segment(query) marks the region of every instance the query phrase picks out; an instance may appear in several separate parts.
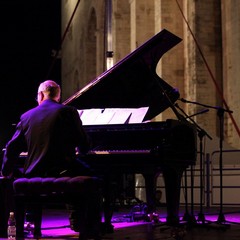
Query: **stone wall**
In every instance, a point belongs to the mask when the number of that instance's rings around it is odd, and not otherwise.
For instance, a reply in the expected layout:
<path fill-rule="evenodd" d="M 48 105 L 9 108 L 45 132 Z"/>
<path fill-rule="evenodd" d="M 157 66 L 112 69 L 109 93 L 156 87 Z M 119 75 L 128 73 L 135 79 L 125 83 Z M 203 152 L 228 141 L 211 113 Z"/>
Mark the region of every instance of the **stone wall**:
<path fill-rule="evenodd" d="M 114 0 L 81 0 L 62 47 L 62 77 L 63 99 L 67 98 L 97 76 L 106 70 L 107 33 L 106 28 L 107 13 L 105 4 L 111 2 L 112 6 L 111 22 L 112 34 L 113 63 L 117 62 L 161 30 L 165 28 L 184 40 L 165 54 L 160 60 L 156 70 L 157 74 L 172 86 L 179 89 L 182 98 L 214 107 L 219 106 L 224 108 L 228 107 L 235 112 L 231 115 L 224 113 L 224 134 L 225 140 L 232 147 L 239 148 L 240 144 L 238 132 L 240 105 L 239 107 L 240 89 L 239 73 L 240 53 L 240 27 L 240 2 L 236 0 L 223 1 L 217 0 L 202 1 L 198 0 Z M 209 112 L 193 118 L 202 128 L 214 138 L 219 136 L 220 131 L 218 114 L 216 109 L 211 108 Z M 62 33 L 64 31 L 76 4 L 78 0 L 62 0 Z M 179 106 L 190 115 L 202 110 L 203 106 L 178 102 Z M 154 119 L 158 121 L 176 117 L 172 110 L 168 109 Z"/>
<path fill-rule="evenodd" d="M 223 77 L 223 89 L 224 97 L 226 101 L 229 108 L 233 111 L 233 115 L 226 114 L 225 136 L 227 140 L 230 144 L 239 148 L 239 130 L 238 128 L 240 124 L 240 96 L 239 92 L 240 88 L 240 66 L 239 68 L 240 60 L 240 2 L 236 0 L 231 0 L 229 1 L 222 1 L 222 31 L 223 35 L 222 39 L 223 61 L 223 67 L 222 71 Z M 234 126 L 237 125 L 237 127 Z"/>

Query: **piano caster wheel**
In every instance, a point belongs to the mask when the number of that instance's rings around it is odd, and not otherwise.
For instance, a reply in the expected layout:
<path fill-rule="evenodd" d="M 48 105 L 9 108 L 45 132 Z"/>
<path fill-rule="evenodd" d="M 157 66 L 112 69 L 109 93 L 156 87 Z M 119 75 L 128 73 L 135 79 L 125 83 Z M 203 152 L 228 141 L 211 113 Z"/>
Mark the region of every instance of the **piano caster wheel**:
<path fill-rule="evenodd" d="M 109 233 L 114 233 L 114 226 L 111 224 L 101 223 L 101 231 L 102 235 Z"/>

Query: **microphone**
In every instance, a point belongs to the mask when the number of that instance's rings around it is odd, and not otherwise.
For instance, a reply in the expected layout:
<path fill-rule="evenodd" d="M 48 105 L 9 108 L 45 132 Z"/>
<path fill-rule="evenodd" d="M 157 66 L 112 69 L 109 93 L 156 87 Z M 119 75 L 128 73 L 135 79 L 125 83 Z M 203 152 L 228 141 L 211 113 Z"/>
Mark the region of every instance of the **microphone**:
<path fill-rule="evenodd" d="M 197 115 L 202 114 L 203 114 L 209 111 L 209 109 L 204 109 L 190 116 L 187 116 L 186 119 L 189 118 L 190 118 Z"/>
<path fill-rule="evenodd" d="M 185 119 L 189 119 L 187 118 L 191 119 L 191 117 L 201 114 L 205 113 L 209 111 L 209 109 L 204 109 L 200 111 L 189 116 L 185 113 L 183 109 L 179 107 L 180 106 L 176 103 L 175 102 L 175 106 L 184 113 L 185 117 Z"/>
<path fill-rule="evenodd" d="M 189 102 L 183 98 L 179 98 L 181 99 L 177 99 L 185 103 Z"/>
<path fill-rule="evenodd" d="M 212 108 L 218 110 L 219 112 L 221 111 L 231 113 L 232 113 L 234 112 L 228 109 L 224 109 L 221 107 L 211 106 L 203 104 L 201 104 L 197 102 L 189 101 L 183 98 L 182 98 L 177 99 L 185 103 L 190 103 L 203 106 L 208 108 Z"/>

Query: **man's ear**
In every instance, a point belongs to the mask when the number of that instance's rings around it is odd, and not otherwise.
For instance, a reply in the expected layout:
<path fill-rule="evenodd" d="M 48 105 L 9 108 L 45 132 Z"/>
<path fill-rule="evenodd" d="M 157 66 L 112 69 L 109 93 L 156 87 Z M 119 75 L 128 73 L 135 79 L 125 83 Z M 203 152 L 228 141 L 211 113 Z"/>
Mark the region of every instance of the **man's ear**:
<path fill-rule="evenodd" d="M 44 95 L 42 91 L 38 93 L 38 103 L 41 104 L 41 103 L 44 99 Z"/>
<path fill-rule="evenodd" d="M 41 90 L 40 95 L 40 100 L 42 101 L 44 98 L 44 94 Z"/>

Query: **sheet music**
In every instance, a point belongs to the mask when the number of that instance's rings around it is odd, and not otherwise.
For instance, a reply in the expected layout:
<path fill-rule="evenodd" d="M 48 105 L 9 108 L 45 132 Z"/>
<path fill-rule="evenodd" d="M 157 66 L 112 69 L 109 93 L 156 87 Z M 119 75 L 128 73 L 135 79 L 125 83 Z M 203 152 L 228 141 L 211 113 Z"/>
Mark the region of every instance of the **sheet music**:
<path fill-rule="evenodd" d="M 129 118 L 129 123 L 139 123 L 143 122 L 143 120 L 149 108 L 150 107 L 141 107 L 143 108 L 131 109 L 132 113 L 130 119 Z"/>
<path fill-rule="evenodd" d="M 116 108 L 96 109 L 88 109 L 78 110 L 80 118 L 81 118 L 83 125 L 88 125 L 109 124 L 116 124 L 137 123 L 141 123 L 143 120 L 148 110 L 148 107 L 144 107 L 140 108 Z"/>
<path fill-rule="evenodd" d="M 81 118 L 83 125 L 95 125 L 95 121 L 99 115 L 103 112 L 104 109 L 86 109 L 82 110 L 78 110 L 80 118 Z"/>
<path fill-rule="evenodd" d="M 95 125 L 100 124 L 109 124 L 115 113 L 115 111 L 111 109 L 104 109 L 104 111 L 100 112 L 102 113 L 98 115 L 94 122 Z"/>

